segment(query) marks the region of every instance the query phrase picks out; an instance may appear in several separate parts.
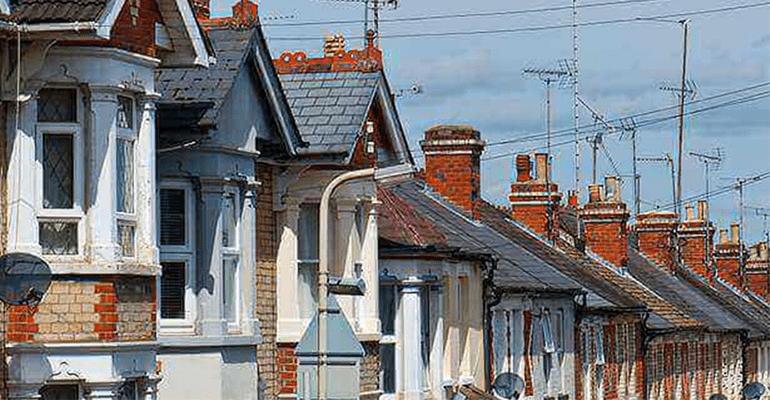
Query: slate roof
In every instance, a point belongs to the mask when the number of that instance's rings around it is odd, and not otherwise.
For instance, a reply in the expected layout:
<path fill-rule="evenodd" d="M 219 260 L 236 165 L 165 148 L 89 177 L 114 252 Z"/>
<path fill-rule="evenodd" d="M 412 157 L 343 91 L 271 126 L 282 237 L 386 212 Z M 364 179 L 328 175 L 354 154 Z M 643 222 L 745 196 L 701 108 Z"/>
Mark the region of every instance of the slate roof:
<path fill-rule="evenodd" d="M 362 128 L 378 87 L 383 77 L 382 72 L 352 72 L 330 72 L 283 74 L 279 75 L 287 99 L 294 115 L 301 138 L 310 145 L 297 151 L 301 154 L 317 154 L 328 153 L 351 154 L 357 137 Z"/>
<path fill-rule="evenodd" d="M 187 103 L 210 103 L 211 107 L 201 116 L 198 124 L 203 126 L 214 124 L 220 108 L 223 104 L 251 48 L 254 30 L 250 29 L 214 29 L 209 32 L 209 37 L 216 53 L 217 63 L 209 68 L 162 68 L 156 71 L 156 88 L 161 94 L 160 102 Z"/>
<path fill-rule="evenodd" d="M 88 22 L 98 20 L 105 10 L 107 5 L 107 0 L 21 0 L 15 5 L 11 1 L 12 9 L 11 19 L 21 23 L 48 23 L 55 22 L 59 23 L 76 22 Z"/>
<path fill-rule="evenodd" d="M 468 218 L 461 212 L 435 194 L 428 191 L 422 182 L 413 181 L 381 189 L 389 192 L 400 199 L 422 217 L 432 222 L 436 229 L 441 231 L 446 240 L 442 245 L 456 248 L 466 253 L 486 254 L 495 258 L 498 262 L 493 277 L 496 287 L 511 291 L 545 291 L 578 293 L 582 286 L 514 242 L 508 239 L 490 227 Z M 394 218 L 388 207 L 383 207 L 381 221 Z"/>

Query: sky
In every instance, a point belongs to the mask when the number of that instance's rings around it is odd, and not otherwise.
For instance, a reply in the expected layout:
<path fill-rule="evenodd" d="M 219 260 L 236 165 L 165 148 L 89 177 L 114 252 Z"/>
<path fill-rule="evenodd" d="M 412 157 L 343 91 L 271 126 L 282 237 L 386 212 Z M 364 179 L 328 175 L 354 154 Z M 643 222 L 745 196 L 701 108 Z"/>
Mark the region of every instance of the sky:
<path fill-rule="evenodd" d="M 454 36 L 387 37 L 391 35 L 507 29 L 570 24 L 571 10 L 414 21 L 386 21 L 421 16 L 569 7 L 569 0 L 516 1 L 496 0 L 400 0 L 398 7 L 381 10 L 381 41 L 388 80 L 394 92 L 419 84 L 423 93 L 397 97 L 397 107 L 418 165 L 423 163 L 418 143 L 427 128 L 437 124 L 470 124 L 490 143 L 545 132 L 545 89 L 541 80 L 521 74 L 524 68 L 559 68 L 559 61 L 572 58 L 572 38 L 570 28 Z M 579 33 L 580 94 L 583 100 L 609 120 L 677 105 L 675 94 L 660 90 L 661 85 L 679 86 L 682 60 L 682 26 L 673 22 L 643 21 L 580 27 Z M 687 17 L 691 19 L 686 77 L 697 84 L 696 100 L 770 81 L 770 3 L 761 7 Z M 688 152 L 713 153 L 718 147 L 724 156 L 718 170 L 709 172 L 711 191 L 734 183 L 736 177 L 750 177 L 770 170 L 770 97 L 686 116 L 682 168 L 683 198 L 705 192 L 704 166 Z M 346 36 L 349 49 L 362 47 L 364 5 L 354 0 L 260 0 L 259 11 L 268 43 L 275 56 L 286 50 L 302 50 L 311 55 L 320 55 L 324 35 L 340 33 Z M 762 0 L 640 0 L 623 4 L 579 8 L 578 19 L 583 22 L 645 17 L 758 3 Z M 543 151 L 544 139 L 486 147 L 485 157 L 501 156 L 482 162 L 482 194 L 487 200 L 500 204 L 507 202 L 513 155 L 524 152 Z M 666 163 L 640 162 L 642 212 L 672 203 L 671 173 Z M 676 158 L 677 119 L 638 129 L 637 156 L 659 157 L 669 152 Z M 632 204 L 632 143 L 617 133 L 605 136 L 603 142 L 623 178 L 623 199 Z M 553 147 L 553 176 L 563 192 L 574 189 L 574 143 Z M 552 85 L 552 130 L 562 132 L 573 127 L 572 89 Z M 710 214 L 719 229 L 739 219 L 737 190 L 711 198 Z M 770 209 L 770 178 L 744 188 L 745 205 Z M 763 218 L 748 208 L 745 212 L 744 240 L 751 244 L 763 239 Z M 591 146 L 585 140 L 580 144 L 582 189 L 581 202 L 585 202 L 591 177 Z M 693 111 L 746 95 L 767 92 L 769 85 L 757 89 L 688 106 Z M 601 149 L 597 156 L 598 179 L 615 171 Z M 232 0 L 214 0 L 211 5 L 214 16 L 229 16 Z M 594 123 L 591 114 L 583 108 L 580 113 L 581 125 Z M 573 139 L 554 134 L 554 145 Z M 653 116 L 675 116 L 675 108 Z M 608 0 L 583 0 L 582 6 Z M 285 25 L 326 20 L 323 24 Z"/>

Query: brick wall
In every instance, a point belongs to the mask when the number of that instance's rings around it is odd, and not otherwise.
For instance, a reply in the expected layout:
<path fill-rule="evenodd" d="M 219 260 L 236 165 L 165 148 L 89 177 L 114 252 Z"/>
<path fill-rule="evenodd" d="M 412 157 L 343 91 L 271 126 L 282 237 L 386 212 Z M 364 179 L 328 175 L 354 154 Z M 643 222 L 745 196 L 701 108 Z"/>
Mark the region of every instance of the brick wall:
<path fill-rule="evenodd" d="M 379 399 L 379 381 L 380 369 L 379 342 L 375 341 L 361 343 L 366 353 L 360 362 L 360 388 L 361 400 L 374 400 Z"/>
<path fill-rule="evenodd" d="M 6 102 L 1 102 L 0 105 L 0 254 L 4 254 L 7 250 L 7 221 L 7 190 L 6 139 Z"/>
<path fill-rule="evenodd" d="M 484 147 L 484 143 L 480 138 L 480 133 L 471 127 L 463 126 L 439 125 L 426 130 L 424 140 L 420 142 L 425 156 L 425 181 L 434 190 L 447 200 L 466 211 L 473 212 L 474 204 L 480 197 L 480 157 Z"/>
<path fill-rule="evenodd" d="M 103 279 L 80 277 L 76 279 L 59 278 L 53 281 L 39 305 L 35 306 L 9 306 L 7 340 L 13 342 L 46 342 L 143 341 L 154 340 L 156 335 L 156 309 L 154 277 L 130 278 L 108 277 Z"/>
<path fill-rule="evenodd" d="M 296 347 L 296 343 L 279 343 L 277 346 L 277 362 L 279 390 L 279 394 L 292 394 L 297 392 L 297 376 L 298 360 L 295 349 Z"/>
<path fill-rule="evenodd" d="M 265 394 L 267 398 L 273 398 L 277 395 L 279 384 L 276 368 L 277 353 L 276 342 L 276 320 L 277 316 L 276 297 L 276 227 L 273 203 L 274 174 L 273 167 L 266 164 L 257 164 L 257 180 L 263 183 L 257 196 L 257 274 L 256 278 L 257 290 L 257 317 L 259 321 L 263 340 L 257 347 L 257 357 L 260 378 L 265 384 Z"/>
<path fill-rule="evenodd" d="M 638 238 L 638 244 L 640 252 L 658 264 L 668 268 L 673 268 L 676 255 L 675 254 L 674 232 L 678 224 L 678 217 L 676 213 L 670 212 L 661 212 L 653 211 L 639 214 L 635 228 Z"/>
<path fill-rule="evenodd" d="M 713 244 L 713 240 L 714 228 L 705 221 L 696 220 L 694 221 L 685 221 L 678 227 L 678 232 L 680 247 L 680 254 L 683 264 L 691 270 L 704 277 L 708 278 L 710 275 L 709 267 L 706 263 L 706 250 L 712 248 Z"/>
<path fill-rule="evenodd" d="M 511 218 L 520 222 L 539 235 L 550 238 L 559 228 L 559 206 L 561 199 L 561 195 L 558 191 L 558 184 L 546 182 L 545 177 L 539 177 L 535 180 L 531 175 L 531 163 L 529 155 L 521 154 L 516 157 L 517 180 L 511 183 L 509 197 Z"/>
<path fill-rule="evenodd" d="M 750 260 L 746 262 L 745 281 L 747 288 L 757 294 L 766 298 L 767 298 L 770 293 L 770 262 L 761 260 Z"/>
<path fill-rule="evenodd" d="M 621 267 L 627 265 L 627 229 L 626 224 L 629 214 L 624 203 L 602 203 L 589 203 L 582 207 L 581 214 L 585 227 L 585 240 L 589 249 L 617 267 Z"/>
<path fill-rule="evenodd" d="M 742 280 L 740 268 L 740 259 L 742 246 L 731 243 L 723 243 L 716 246 L 714 257 L 716 263 L 718 276 L 738 289 L 742 286 Z"/>

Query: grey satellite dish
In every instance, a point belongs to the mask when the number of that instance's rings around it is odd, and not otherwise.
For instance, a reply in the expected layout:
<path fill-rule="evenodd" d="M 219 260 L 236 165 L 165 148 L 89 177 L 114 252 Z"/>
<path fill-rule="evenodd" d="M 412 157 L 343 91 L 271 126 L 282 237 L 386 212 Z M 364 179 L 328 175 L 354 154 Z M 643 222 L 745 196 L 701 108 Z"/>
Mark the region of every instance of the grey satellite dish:
<path fill-rule="evenodd" d="M 765 386 L 761 383 L 757 382 L 753 382 L 746 385 L 742 392 L 743 396 L 747 399 L 758 399 L 764 394 L 766 390 Z"/>
<path fill-rule="evenodd" d="M 11 253 L 0 256 L 0 300 L 7 305 L 29 305 L 39 303 L 50 285 L 51 277 L 51 271 L 47 263 L 39 257 L 30 254 L 20 253 Z"/>
<path fill-rule="evenodd" d="M 496 378 L 493 386 L 496 394 L 500 397 L 508 399 L 518 399 L 524 388 L 524 380 L 516 374 L 506 372 L 501 374 Z"/>
<path fill-rule="evenodd" d="M 727 400 L 726 396 L 722 394 L 714 394 L 709 397 L 709 400 Z"/>

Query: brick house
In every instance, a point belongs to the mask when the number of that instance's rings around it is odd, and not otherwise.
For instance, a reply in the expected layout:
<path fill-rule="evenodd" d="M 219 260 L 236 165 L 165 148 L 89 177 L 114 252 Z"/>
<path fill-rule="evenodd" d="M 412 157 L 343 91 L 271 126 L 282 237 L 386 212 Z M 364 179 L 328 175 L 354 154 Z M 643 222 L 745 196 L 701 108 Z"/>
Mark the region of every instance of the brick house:
<path fill-rule="evenodd" d="M 286 162 L 274 182 L 274 198 L 277 226 L 276 286 L 278 290 L 277 307 L 278 389 L 280 399 L 304 397 L 307 390 L 311 390 L 314 374 L 296 372 L 301 365 L 295 351 L 317 308 L 319 256 L 320 201 L 325 187 L 334 179 L 351 170 L 373 168 L 381 172 L 411 169 L 413 163 L 388 82 L 382 69 L 382 53 L 374 44 L 373 33 L 369 32 L 366 48 L 346 50 L 342 37 L 327 38 L 322 57 L 310 57 L 304 52 L 285 52 L 273 61 L 302 140 L 309 145 L 297 149 L 298 156 Z M 344 183 L 332 195 L 328 236 L 329 272 L 332 277 L 363 279 L 367 289 L 362 297 L 338 296 L 337 302 L 366 353 L 358 363 L 358 373 L 348 378 L 358 380 L 358 393 L 361 399 L 374 399 L 380 396 L 379 371 L 381 329 L 378 304 L 379 280 L 377 251 L 378 201 L 374 178 L 370 177 Z"/>
<path fill-rule="evenodd" d="M 160 273 L 155 220 L 155 105 L 157 97 L 153 76 L 155 69 L 168 64 L 207 67 L 211 57 L 187 1 L 167 0 L 74 2 L 0 1 L 3 59 L 21 61 L 4 63 L 0 89 L 3 104 L 2 153 L 2 252 L 32 253 L 47 261 L 53 274 L 50 286 L 38 305 L 8 307 L 6 338 L 8 362 L 6 395 L 13 399 L 94 398 L 155 399 L 162 374 L 157 365 L 156 280 Z"/>

